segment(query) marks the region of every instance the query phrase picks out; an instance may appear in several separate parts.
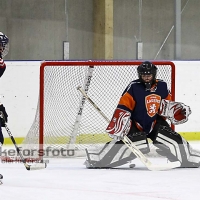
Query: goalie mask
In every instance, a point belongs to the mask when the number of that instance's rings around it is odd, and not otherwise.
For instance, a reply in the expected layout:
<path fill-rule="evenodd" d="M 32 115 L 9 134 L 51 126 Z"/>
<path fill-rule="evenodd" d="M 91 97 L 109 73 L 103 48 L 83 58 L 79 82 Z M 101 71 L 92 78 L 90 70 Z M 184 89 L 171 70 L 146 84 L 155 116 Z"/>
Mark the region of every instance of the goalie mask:
<path fill-rule="evenodd" d="M 1 32 L 0 33 L 0 57 L 2 58 L 7 55 L 7 54 L 9 50 L 9 40 L 7 36 Z"/>
<path fill-rule="evenodd" d="M 150 90 L 152 85 L 153 84 L 154 84 L 156 80 L 157 68 L 155 65 L 148 61 L 146 61 L 144 62 L 138 66 L 137 70 L 139 79 L 140 79 L 140 81 L 144 83 L 146 88 L 146 90 Z"/>

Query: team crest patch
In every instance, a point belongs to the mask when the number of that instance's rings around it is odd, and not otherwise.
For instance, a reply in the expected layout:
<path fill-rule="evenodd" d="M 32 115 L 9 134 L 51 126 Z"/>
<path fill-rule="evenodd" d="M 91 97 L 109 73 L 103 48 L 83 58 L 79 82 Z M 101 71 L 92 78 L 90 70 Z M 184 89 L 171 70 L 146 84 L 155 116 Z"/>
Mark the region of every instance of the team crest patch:
<path fill-rule="evenodd" d="M 147 111 L 147 114 L 151 117 L 155 116 L 156 112 L 157 113 L 160 106 L 161 98 L 159 95 L 153 94 L 151 94 L 145 97 L 145 103 Z"/>

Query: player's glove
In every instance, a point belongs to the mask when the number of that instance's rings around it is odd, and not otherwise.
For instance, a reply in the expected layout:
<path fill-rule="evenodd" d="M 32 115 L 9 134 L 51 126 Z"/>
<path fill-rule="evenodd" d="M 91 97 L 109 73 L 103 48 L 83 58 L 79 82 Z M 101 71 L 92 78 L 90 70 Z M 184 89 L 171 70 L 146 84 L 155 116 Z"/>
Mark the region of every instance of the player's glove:
<path fill-rule="evenodd" d="M 5 122 L 6 124 L 8 120 L 8 116 L 4 106 L 3 105 L 2 103 L 0 106 L 0 114 L 1 126 L 4 127 L 5 127 Z"/>
<path fill-rule="evenodd" d="M 131 113 L 122 109 L 117 108 L 114 113 L 112 119 L 109 124 L 107 128 L 106 127 L 106 131 L 109 135 L 109 136 L 117 141 L 121 140 L 126 135 L 127 135 L 130 129 L 131 125 L 131 121 L 130 119 Z"/>

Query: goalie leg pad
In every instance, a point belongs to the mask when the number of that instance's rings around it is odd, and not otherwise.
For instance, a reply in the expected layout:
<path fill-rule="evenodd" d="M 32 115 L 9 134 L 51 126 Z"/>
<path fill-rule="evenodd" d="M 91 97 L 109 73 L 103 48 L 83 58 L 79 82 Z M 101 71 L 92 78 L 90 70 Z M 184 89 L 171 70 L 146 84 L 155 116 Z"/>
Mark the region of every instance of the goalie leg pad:
<path fill-rule="evenodd" d="M 98 149 L 97 152 L 89 152 L 89 150 L 86 150 L 87 158 L 87 159 L 85 162 L 86 167 L 89 168 L 109 168 L 119 166 L 125 164 L 129 161 L 135 158 L 135 157 L 125 145 L 120 141 L 112 140 L 111 142 L 106 144 L 100 151 Z"/>
<path fill-rule="evenodd" d="M 158 130 L 158 133 L 156 138 L 153 142 L 154 145 L 159 148 L 157 151 L 160 155 L 165 156 L 171 161 L 175 161 L 179 160 L 181 163 L 181 167 L 199 167 L 200 165 L 200 152 L 195 152 L 186 140 L 179 134 L 175 132 L 169 127 L 164 126 L 160 126 Z"/>
<path fill-rule="evenodd" d="M 109 143 L 105 144 L 103 148 L 99 151 L 92 152 L 87 150 L 86 149 L 87 159 L 84 164 L 85 164 L 87 168 L 111 168 L 120 166 L 126 164 L 130 161 L 136 158 L 136 157 L 122 141 L 117 141 L 113 140 Z M 134 133 L 129 137 L 134 143 L 143 153 L 147 153 L 150 151 L 146 136 L 146 133 Z"/>

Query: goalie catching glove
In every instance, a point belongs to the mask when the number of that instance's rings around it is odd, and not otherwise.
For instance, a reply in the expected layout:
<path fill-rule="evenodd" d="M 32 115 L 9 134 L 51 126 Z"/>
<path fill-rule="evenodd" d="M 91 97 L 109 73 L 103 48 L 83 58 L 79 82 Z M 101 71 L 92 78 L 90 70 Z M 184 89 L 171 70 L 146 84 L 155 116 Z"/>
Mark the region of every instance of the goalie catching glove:
<path fill-rule="evenodd" d="M 191 111 L 190 107 L 180 102 L 176 102 L 162 99 L 160 106 L 160 110 L 158 114 L 161 116 L 168 118 L 171 122 L 172 124 L 176 125 L 184 123 L 187 121 L 188 121 L 188 117 L 191 113 Z"/>
<path fill-rule="evenodd" d="M 131 121 L 130 119 L 131 113 L 122 109 L 117 108 L 114 113 L 112 118 L 107 128 L 106 127 L 106 131 L 109 135 L 109 136 L 117 141 L 121 140 L 126 135 L 127 135 L 130 129 L 131 125 Z"/>

